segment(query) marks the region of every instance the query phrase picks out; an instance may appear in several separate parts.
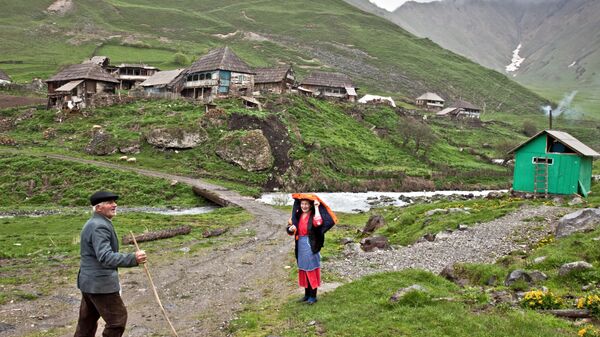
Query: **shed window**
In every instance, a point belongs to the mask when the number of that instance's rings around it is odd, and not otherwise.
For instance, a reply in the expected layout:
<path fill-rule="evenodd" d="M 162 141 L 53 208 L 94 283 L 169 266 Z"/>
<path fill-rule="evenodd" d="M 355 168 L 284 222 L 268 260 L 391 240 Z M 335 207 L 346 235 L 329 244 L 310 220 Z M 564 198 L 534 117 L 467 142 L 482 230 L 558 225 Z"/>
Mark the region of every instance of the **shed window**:
<path fill-rule="evenodd" d="M 553 165 L 553 158 L 539 157 L 533 157 L 532 159 L 532 163 L 535 164 L 544 164 Z"/>

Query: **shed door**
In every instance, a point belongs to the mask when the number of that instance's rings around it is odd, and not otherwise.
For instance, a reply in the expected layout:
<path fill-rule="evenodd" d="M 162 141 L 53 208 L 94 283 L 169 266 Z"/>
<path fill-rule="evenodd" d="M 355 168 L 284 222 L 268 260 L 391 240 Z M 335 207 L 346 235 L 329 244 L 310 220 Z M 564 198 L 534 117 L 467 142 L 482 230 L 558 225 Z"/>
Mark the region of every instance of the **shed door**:
<path fill-rule="evenodd" d="M 229 71 L 220 71 L 220 80 L 219 93 L 223 94 L 227 94 L 229 91 L 230 82 L 231 78 L 231 72 Z"/>

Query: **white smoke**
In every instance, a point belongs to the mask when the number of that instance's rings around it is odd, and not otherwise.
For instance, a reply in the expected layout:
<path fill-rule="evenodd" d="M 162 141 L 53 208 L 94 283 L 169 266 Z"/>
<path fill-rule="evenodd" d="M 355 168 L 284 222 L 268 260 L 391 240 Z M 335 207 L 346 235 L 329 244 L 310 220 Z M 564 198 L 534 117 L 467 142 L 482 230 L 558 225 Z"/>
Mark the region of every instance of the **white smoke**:
<path fill-rule="evenodd" d="M 556 108 L 554 109 L 549 105 L 541 107 L 541 109 L 547 117 L 552 111 L 553 117 L 556 117 L 562 115 L 573 118 L 579 117 L 583 114 L 579 111 L 571 106 L 574 99 L 578 92 L 579 91 L 575 90 L 570 93 L 565 95 Z"/>

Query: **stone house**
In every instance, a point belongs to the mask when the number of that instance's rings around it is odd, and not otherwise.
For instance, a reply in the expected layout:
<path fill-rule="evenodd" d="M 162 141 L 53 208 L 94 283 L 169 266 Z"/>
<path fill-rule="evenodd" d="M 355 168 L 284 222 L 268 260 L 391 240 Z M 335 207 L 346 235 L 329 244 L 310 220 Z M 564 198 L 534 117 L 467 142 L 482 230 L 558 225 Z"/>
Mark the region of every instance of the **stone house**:
<path fill-rule="evenodd" d="M 290 64 L 285 66 L 282 66 L 270 68 L 256 68 L 255 71 L 256 74 L 254 80 L 254 90 L 263 93 L 270 93 L 281 94 L 289 92 L 295 85 L 295 74 Z"/>
<path fill-rule="evenodd" d="M 480 108 L 466 101 L 458 100 L 460 101 L 455 102 L 452 106 L 442 110 L 436 113 L 436 115 L 441 117 L 464 118 L 473 118 L 480 119 L 481 110 Z"/>
<path fill-rule="evenodd" d="M 139 85 L 144 89 L 144 95 L 148 97 L 160 97 L 167 98 L 174 97 L 172 90 L 175 81 L 181 74 L 185 69 L 184 68 L 172 70 L 166 71 L 161 71 L 157 72 Z"/>
<path fill-rule="evenodd" d="M 246 96 L 251 94 L 254 89 L 254 78 L 255 72 L 228 47 L 226 46 L 210 51 L 195 62 L 181 74 L 178 82 L 175 87 L 176 91 L 180 92 L 183 97 L 207 101 L 211 101 L 215 98 L 219 97 Z"/>
<path fill-rule="evenodd" d="M 310 95 L 313 95 L 318 97 L 331 98 L 342 100 L 346 100 L 352 102 L 356 102 L 358 88 L 355 87 L 351 79 L 348 75 L 341 73 L 317 71 L 314 71 L 310 73 L 303 79 L 298 88 L 299 92 Z"/>
<path fill-rule="evenodd" d="M 438 111 L 442 110 L 444 106 L 445 100 L 435 93 L 428 92 L 416 98 L 415 105 L 428 110 Z"/>
<path fill-rule="evenodd" d="M 69 66 L 56 74 L 46 81 L 48 88 L 48 108 L 55 106 L 73 108 L 77 107 L 82 108 L 90 103 L 94 95 L 103 93 L 114 94 L 119 81 L 95 63 L 83 63 Z"/>

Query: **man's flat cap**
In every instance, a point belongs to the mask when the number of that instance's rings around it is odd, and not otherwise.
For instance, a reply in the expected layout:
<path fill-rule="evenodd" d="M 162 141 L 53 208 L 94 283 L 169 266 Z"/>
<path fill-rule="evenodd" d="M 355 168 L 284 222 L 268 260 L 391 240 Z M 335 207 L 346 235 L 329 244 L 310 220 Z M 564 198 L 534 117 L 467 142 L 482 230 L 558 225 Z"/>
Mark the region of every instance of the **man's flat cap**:
<path fill-rule="evenodd" d="M 120 197 L 119 196 L 111 192 L 105 191 L 99 191 L 95 193 L 90 197 L 90 199 L 91 205 L 94 206 L 102 202 L 107 201 L 116 200 Z"/>

